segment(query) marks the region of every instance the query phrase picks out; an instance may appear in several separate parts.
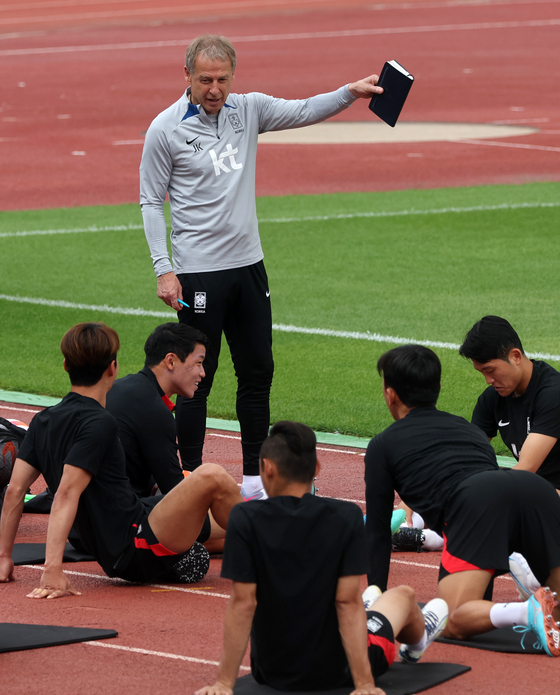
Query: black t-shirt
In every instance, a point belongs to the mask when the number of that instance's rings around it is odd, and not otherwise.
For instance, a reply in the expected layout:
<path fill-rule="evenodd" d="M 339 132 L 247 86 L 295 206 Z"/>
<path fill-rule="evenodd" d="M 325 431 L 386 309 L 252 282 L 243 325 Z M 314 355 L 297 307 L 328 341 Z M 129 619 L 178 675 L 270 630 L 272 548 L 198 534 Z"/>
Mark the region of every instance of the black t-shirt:
<path fill-rule="evenodd" d="M 545 362 L 533 360 L 533 373 L 525 393 L 517 397 L 512 394 L 506 397 L 501 396 L 491 385 L 480 396 L 473 412 L 472 422 L 485 432 L 488 437 L 493 438 L 499 431 L 503 441 L 513 454 L 517 460 L 528 433 L 536 433 L 550 436 L 558 439 L 536 473 L 560 489 L 560 373 Z"/>
<path fill-rule="evenodd" d="M 396 490 L 404 502 L 423 517 L 428 527 L 440 533 L 443 529 L 446 506 L 452 499 L 454 490 L 467 478 L 482 471 L 498 469 L 495 453 L 485 434 L 462 418 L 439 410 L 434 407 L 414 409 L 370 441 L 365 456 L 365 473 L 367 516 L 366 527 L 369 567 L 368 582 L 385 589 L 387 585 L 391 548 L 390 522 Z"/>
<path fill-rule="evenodd" d="M 147 515 L 137 496 L 133 493 L 126 475 L 124 455 L 117 433 L 117 422 L 96 400 L 74 393 L 69 393 L 60 403 L 35 415 L 19 452 L 19 457 L 41 472 L 52 492 L 56 494 L 66 464 L 89 471 L 93 477 L 81 495 L 74 524 L 84 547 L 99 563 L 109 576 L 118 576 L 114 569 L 118 562 L 120 567 L 126 566 L 130 556 L 134 551 L 133 540 L 137 528 L 132 527 Z"/>
<path fill-rule="evenodd" d="M 257 583 L 257 605 L 251 633 L 251 667 L 255 681 L 283 691 L 307 691 L 338 688 L 352 683 L 339 631 L 335 603 L 337 584 L 340 577 L 365 574 L 365 537 L 361 510 L 355 504 L 306 494 L 302 498 L 283 496 L 238 505 L 233 508 L 228 523 L 221 575 L 239 582 Z"/>
<path fill-rule="evenodd" d="M 127 473 L 134 491 L 140 497 L 149 497 L 155 482 L 164 495 L 184 479 L 177 454 L 176 429 L 175 419 L 163 399 L 164 393 L 151 369 L 145 367 L 139 372 L 117 380 L 107 395 L 106 409 L 118 420 L 119 436 L 125 452 Z"/>

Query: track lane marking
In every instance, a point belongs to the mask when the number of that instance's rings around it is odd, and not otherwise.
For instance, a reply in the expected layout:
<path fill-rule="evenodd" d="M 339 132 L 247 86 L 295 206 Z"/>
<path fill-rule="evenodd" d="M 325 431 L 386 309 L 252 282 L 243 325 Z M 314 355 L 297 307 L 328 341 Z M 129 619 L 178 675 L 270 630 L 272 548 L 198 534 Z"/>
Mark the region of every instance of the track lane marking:
<path fill-rule="evenodd" d="M 119 650 L 128 652 L 179 660 L 195 663 L 217 666 L 219 666 L 219 662 L 176 654 L 149 650 L 142 648 L 130 647 L 97 641 L 96 640 L 84 642 L 83 644 L 107 648 Z M 250 667 L 241 665 L 240 670 L 250 671 Z"/>
<path fill-rule="evenodd" d="M 501 22 L 489 22 L 380 28 L 298 33 L 229 37 L 233 44 L 248 43 L 325 39 L 348 38 L 363 36 L 426 33 L 437 33 L 455 31 L 477 31 L 484 30 L 551 27 L 560 25 L 560 18 L 542 20 L 532 20 Z M 59 53 L 67 53 L 120 50 L 132 50 L 180 46 L 184 47 L 193 41 L 192 37 L 178 40 L 65 46 L 0 50 L 0 56 L 33 55 Z M 43 17 L 33 18 L 34 22 L 45 22 L 59 20 L 63 17 Z M 23 19 L 13 19 L 0 20 L 0 25 L 22 23 Z M 91 12 L 91 17 L 100 18 L 104 17 L 103 13 L 97 14 Z M 80 17 L 74 15 L 73 19 L 79 18 L 91 18 L 84 15 Z M 26 22 L 31 21 L 27 17 Z"/>

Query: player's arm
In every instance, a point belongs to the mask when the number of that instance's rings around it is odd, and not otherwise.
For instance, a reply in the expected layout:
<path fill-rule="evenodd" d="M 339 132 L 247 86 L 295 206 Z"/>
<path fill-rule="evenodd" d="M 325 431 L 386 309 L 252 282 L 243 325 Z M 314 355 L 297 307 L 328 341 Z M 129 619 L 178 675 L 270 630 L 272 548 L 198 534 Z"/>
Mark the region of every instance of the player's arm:
<path fill-rule="evenodd" d="M 369 694 L 384 695 L 384 691 L 376 687 L 374 681 L 368 656 L 368 642 L 366 622 L 366 615 L 360 594 L 359 575 L 339 577 L 335 601 L 340 633 L 343 645 L 348 661 L 355 689 L 351 695 L 364 695 Z"/>
<path fill-rule="evenodd" d="M 74 594 L 80 594 L 73 586 L 62 570 L 63 556 L 66 542 L 76 514 L 80 497 L 92 478 L 92 474 L 88 471 L 71 465 L 65 464 L 63 470 L 63 474 L 57 491 L 54 496 L 47 533 L 46 554 L 45 568 L 38 586 L 27 596 L 31 598 L 56 598 Z"/>
<path fill-rule="evenodd" d="M 41 475 L 38 470 L 21 459 L 16 459 L 8 488 L 5 495 L 0 523 L 0 582 L 7 582 L 13 579 L 13 569 L 12 552 L 23 509 L 25 495 L 30 486 Z"/>
<path fill-rule="evenodd" d="M 515 470 L 525 470 L 533 472 L 537 472 L 544 461 L 558 440 L 557 438 L 547 435 L 536 433 L 530 433 L 527 437 L 521 449 L 518 462 L 513 468 Z"/>
<path fill-rule="evenodd" d="M 234 686 L 237 679 L 240 665 L 246 651 L 257 601 L 256 600 L 256 583 L 247 583 L 233 581 L 232 591 L 225 615 L 223 648 L 217 676 L 214 685 L 204 687 L 197 691 L 195 695 L 232 695 Z"/>

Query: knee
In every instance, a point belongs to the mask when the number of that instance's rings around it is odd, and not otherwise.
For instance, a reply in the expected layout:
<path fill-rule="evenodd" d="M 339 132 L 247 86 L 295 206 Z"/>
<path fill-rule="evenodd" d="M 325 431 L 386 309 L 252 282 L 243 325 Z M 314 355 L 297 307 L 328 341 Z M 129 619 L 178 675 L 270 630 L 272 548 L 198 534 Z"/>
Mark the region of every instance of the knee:
<path fill-rule="evenodd" d="M 234 489 L 238 490 L 237 484 L 230 474 L 221 466 L 217 464 L 205 463 L 198 467 L 189 477 L 197 481 L 198 484 L 203 485 L 217 492 L 223 491 L 228 492 Z"/>
<path fill-rule="evenodd" d="M 417 601 L 415 591 L 413 588 L 407 585 L 400 585 L 402 586 L 396 587 L 395 591 L 398 591 L 400 600 L 404 603 L 404 602 L 415 605 Z"/>

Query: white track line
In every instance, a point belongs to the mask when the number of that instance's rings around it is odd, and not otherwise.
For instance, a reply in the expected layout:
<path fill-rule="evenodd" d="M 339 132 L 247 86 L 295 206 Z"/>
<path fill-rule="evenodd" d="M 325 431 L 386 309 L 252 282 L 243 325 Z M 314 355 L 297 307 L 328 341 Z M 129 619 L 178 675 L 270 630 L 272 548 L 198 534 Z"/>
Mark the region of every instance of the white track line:
<path fill-rule="evenodd" d="M 83 644 L 129 652 L 178 660 L 209 665 L 218 666 L 220 662 L 170 653 L 149 650 L 141 648 L 129 647 L 108 643 L 96 641 L 88 641 Z M 250 667 L 241 665 L 240 670 L 250 671 Z"/>
<path fill-rule="evenodd" d="M 314 216 L 286 217 L 276 218 L 259 218 L 259 224 L 274 224 L 306 222 L 321 222 L 331 220 L 341 220 L 417 216 L 423 216 L 447 214 L 454 214 L 501 211 L 510 211 L 526 209 L 555 208 L 560 207 L 560 202 L 553 201 L 551 202 L 540 202 L 506 203 L 494 205 L 484 205 L 427 209 L 411 209 L 391 211 L 372 211 Z M 0 233 L 0 238 L 10 238 L 40 235 L 51 235 L 81 233 L 91 233 L 121 231 L 132 231 L 144 229 L 142 224 L 130 224 L 128 225 L 98 226 L 94 225 L 87 227 L 38 230 L 29 230 Z"/>
<path fill-rule="evenodd" d="M 555 147 L 535 145 L 493 141 L 487 140 L 481 140 L 462 139 L 458 140 L 450 140 L 450 142 L 454 142 L 460 144 L 482 145 L 498 147 L 506 147 L 520 149 L 536 150 L 552 152 L 560 152 L 560 147 Z"/>
<path fill-rule="evenodd" d="M 37 414 L 42 409 L 34 410 L 28 409 L 20 407 L 16 407 L 10 406 L 2 405 L 1 404 L 0 409 L 5 410 L 13 410 L 19 412 L 24 412 Z"/>
<path fill-rule="evenodd" d="M 434 348 L 458 350 L 460 345 L 454 343 L 384 335 L 378 333 L 349 331 L 340 331 L 328 329 L 304 327 L 281 324 L 272 324 L 273 330 L 280 332 L 294 333 L 357 340 L 366 340 L 372 342 L 401 345 L 406 344 L 417 344 Z M 136 308 L 113 307 L 106 305 L 92 305 L 70 302 L 63 300 L 49 300 L 41 298 L 22 297 L 11 295 L 0 294 L 0 300 L 59 308 L 77 309 L 96 312 L 145 317 L 170 318 L 176 318 L 176 314 L 171 312 L 147 310 Z M 560 355 L 538 352 L 526 352 L 527 356 L 531 358 L 553 361 L 560 361 Z"/>
<path fill-rule="evenodd" d="M 317 450 L 320 451 L 330 452 L 342 454 L 357 455 L 363 455 L 364 451 L 355 451 L 347 450 L 344 448 L 328 448 L 317 446 Z M 234 434 L 220 434 L 212 432 L 207 434 L 207 437 L 213 437 L 228 438 L 237 440 L 241 439 L 240 435 Z M 341 445 L 341 447 L 345 447 L 349 445 Z"/>
<path fill-rule="evenodd" d="M 446 32 L 455 31 L 477 31 L 486 30 L 551 27 L 560 25 L 560 19 L 552 19 L 499 22 L 485 22 L 473 23 L 380 28 L 315 32 L 229 37 L 233 44 L 285 41 L 305 41 L 323 39 L 350 38 L 364 36 Z M 147 49 L 178 46 L 183 47 L 190 43 L 193 39 L 185 38 L 178 40 L 67 46 L 0 50 L 0 56 L 34 55 L 43 54 L 122 50 L 143 50 Z M 82 15 L 50 17 L 35 17 L 32 21 L 44 23 L 68 18 L 77 19 L 101 18 L 113 15 L 113 13 L 92 13 Z M 0 20 L 0 25 L 22 23 L 22 18 Z M 115 16 L 123 16 L 127 13 L 114 13 Z M 30 18 L 24 20 L 29 23 Z"/>

